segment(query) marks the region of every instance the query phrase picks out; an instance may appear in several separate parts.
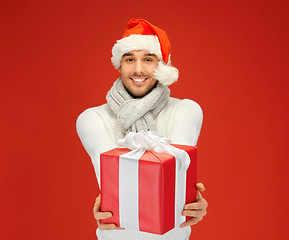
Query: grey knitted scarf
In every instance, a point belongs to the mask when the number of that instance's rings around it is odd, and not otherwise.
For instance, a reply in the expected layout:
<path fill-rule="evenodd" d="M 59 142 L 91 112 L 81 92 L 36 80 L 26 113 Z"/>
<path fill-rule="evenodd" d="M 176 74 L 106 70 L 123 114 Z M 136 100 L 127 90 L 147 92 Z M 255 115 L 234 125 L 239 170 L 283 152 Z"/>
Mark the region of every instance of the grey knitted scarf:
<path fill-rule="evenodd" d="M 122 132 L 126 134 L 129 132 L 137 132 L 144 131 L 155 130 L 155 126 L 154 119 L 160 112 L 167 103 L 169 98 L 170 92 L 169 88 L 159 83 L 147 94 L 141 98 L 133 98 L 127 91 L 122 83 L 121 78 L 118 78 L 114 83 L 111 89 L 108 93 L 106 97 L 109 106 L 113 112 L 117 115 L 117 119 L 122 129 Z"/>

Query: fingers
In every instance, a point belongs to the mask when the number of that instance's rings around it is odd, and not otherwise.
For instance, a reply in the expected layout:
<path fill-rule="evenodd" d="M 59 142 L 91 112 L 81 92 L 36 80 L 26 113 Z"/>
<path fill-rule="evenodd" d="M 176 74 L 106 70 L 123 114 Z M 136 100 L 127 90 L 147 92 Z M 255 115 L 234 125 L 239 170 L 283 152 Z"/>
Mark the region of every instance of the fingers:
<path fill-rule="evenodd" d="M 100 220 L 102 219 L 106 219 L 112 217 L 112 213 L 110 212 L 101 212 L 100 205 L 101 207 L 101 200 L 100 195 L 96 198 L 95 203 L 93 209 L 94 218 L 97 220 L 97 224 L 99 229 L 102 230 L 118 230 L 125 229 L 120 227 L 119 227 L 115 224 L 101 223 Z"/>
<path fill-rule="evenodd" d="M 119 227 L 115 224 L 111 223 L 112 224 L 105 223 L 101 223 L 100 220 L 97 220 L 97 224 L 99 229 L 102 230 L 122 230 L 126 228 Z"/>
<path fill-rule="evenodd" d="M 115 230 L 120 228 L 118 227 L 114 224 L 101 223 L 100 220 L 97 220 L 97 224 L 99 229 L 102 230 Z"/>
<path fill-rule="evenodd" d="M 202 192 L 205 191 L 205 188 L 203 183 L 198 183 L 197 182 L 196 187 L 197 190 Z"/>
<path fill-rule="evenodd" d="M 197 217 L 197 218 L 204 217 L 207 213 L 206 209 L 201 209 L 203 210 L 186 210 L 182 211 L 182 215 L 184 216 Z"/>
<path fill-rule="evenodd" d="M 184 216 L 188 216 L 193 217 L 184 223 L 180 225 L 181 228 L 184 227 L 190 226 L 195 224 L 202 220 L 203 218 L 207 213 L 206 208 L 207 210 L 208 205 L 207 201 L 203 198 L 200 192 L 200 191 L 204 191 L 205 189 L 202 183 L 199 183 L 195 186 L 197 186 L 197 195 L 196 197 L 197 201 L 192 203 L 189 203 L 184 206 L 184 210 L 182 211 L 182 215 Z"/>
<path fill-rule="evenodd" d="M 94 217 L 96 220 L 100 219 L 104 219 L 108 218 L 112 216 L 112 213 L 110 212 L 101 212 L 100 209 L 100 195 L 96 198 L 93 210 Z"/>
<path fill-rule="evenodd" d="M 94 218 L 97 220 L 102 219 L 106 219 L 112 217 L 112 213 L 108 212 L 94 212 Z"/>
<path fill-rule="evenodd" d="M 97 224 L 99 229 L 102 230 L 122 230 L 125 228 L 119 227 L 115 224 L 111 223 L 101 223 L 101 221 L 100 221 L 101 219 L 97 219 Z"/>
<path fill-rule="evenodd" d="M 197 201 L 203 198 L 200 192 L 198 190 L 196 193 L 196 199 Z"/>
<path fill-rule="evenodd" d="M 180 227 L 181 228 L 189 226 L 196 224 L 203 219 L 201 218 L 192 218 L 187 221 L 181 224 Z"/>
<path fill-rule="evenodd" d="M 199 199 L 198 201 L 191 203 L 189 203 L 184 206 L 184 210 L 200 210 L 205 209 L 209 206 L 208 205 L 207 201 L 203 198 Z"/>
<path fill-rule="evenodd" d="M 101 206 L 100 201 L 101 203 L 100 195 L 96 198 L 93 210 L 94 214 L 95 212 L 99 212 L 100 210 L 100 204 Z"/>

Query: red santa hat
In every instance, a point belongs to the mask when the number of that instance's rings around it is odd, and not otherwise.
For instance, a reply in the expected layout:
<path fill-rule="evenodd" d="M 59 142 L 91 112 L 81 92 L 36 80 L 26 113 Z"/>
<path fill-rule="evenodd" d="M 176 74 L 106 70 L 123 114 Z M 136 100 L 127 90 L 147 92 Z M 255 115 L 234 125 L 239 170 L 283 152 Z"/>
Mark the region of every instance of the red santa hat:
<path fill-rule="evenodd" d="M 157 56 L 159 60 L 157 68 L 155 69 L 154 76 L 159 82 L 165 85 L 169 85 L 177 81 L 179 74 L 177 69 L 171 66 L 170 55 L 171 57 L 171 45 L 167 35 L 165 31 L 153 25 L 147 21 L 143 19 L 132 19 L 128 23 L 124 34 L 122 38 L 116 42 L 112 49 L 112 56 L 111 60 L 113 65 L 117 70 L 120 66 L 121 58 L 126 53 L 135 50 L 145 50 Z"/>

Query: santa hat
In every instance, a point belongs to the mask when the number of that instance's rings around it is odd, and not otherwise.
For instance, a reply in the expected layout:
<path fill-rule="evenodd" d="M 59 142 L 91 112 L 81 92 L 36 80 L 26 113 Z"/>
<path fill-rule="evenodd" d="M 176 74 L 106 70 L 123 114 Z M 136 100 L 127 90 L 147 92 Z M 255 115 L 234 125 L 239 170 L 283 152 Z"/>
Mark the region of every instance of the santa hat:
<path fill-rule="evenodd" d="M 165 85 L 169 85 L 177 81 L 179 74 L 177 69 L 171 66 L 170 55 L 171 57 L 171 45 L 167 35 L 165 31 L 153 25 L 147 21 L 143 19 L 130 19 L 122 39 L 118 40 L 112 49 L 112 55 L 113 55 L 111 59 L 112 63 L 117 70 L 120 66 L 121 58 L 126 53 L 135 50 L 145 50 L 157 56 L 159 60 L 158 65 L 154 73 L 154 77 L 161 83 Z"/>

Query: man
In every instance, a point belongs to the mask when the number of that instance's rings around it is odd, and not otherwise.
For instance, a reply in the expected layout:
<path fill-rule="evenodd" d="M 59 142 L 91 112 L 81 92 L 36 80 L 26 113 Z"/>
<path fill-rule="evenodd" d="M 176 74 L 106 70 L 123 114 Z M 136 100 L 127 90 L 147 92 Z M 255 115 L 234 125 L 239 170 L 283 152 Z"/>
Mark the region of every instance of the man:
<path fill-rule="evenodd" d="M 196 102 L 186 99 L 182 100 L 170 97 L 169 85 L 178 80 L 178 70 L 170 65 L 170 56 L 171 46 L 166 33 L 161 29 L 142 19 L 131 19 L 127 26 L 123 38 L 117 41 L 112 50 L 112 62 L 121 75 L 114 83 L 107 95 L 107 104 L 96 107 L 90 108 L 81 113 L 77 120 L 77 131 L 84 147 L 91 158 L 99 184 L 100 182 L 100 153 L 110 150 L 118 146 L 117 141 L 125 137 L 128 132 L 136 132 L 154 130 L 164 137 L 170 138 L 173 144 L 196 145 L 203 119 L 202 110 Z M 191 216 L 191 219 L 163 235 L 156 235 L 142 232 L 119 228 L 112 224 L 100 223 L 100 219 L 108 218 L 112 216 L 110 212 L 100 212 L 100 196 L 97 197 L 93 211 L 98 224 L 97 235 L 99 239 L 181 239 L 188 240 L 191 232 L 190 226 L 201 220 L 206 213 L 207 203 L 200 192 L 205 190 L 203 184 L 197 183 L 197 202 L 186 204 L 182 213 L 185 216 Z"/>

